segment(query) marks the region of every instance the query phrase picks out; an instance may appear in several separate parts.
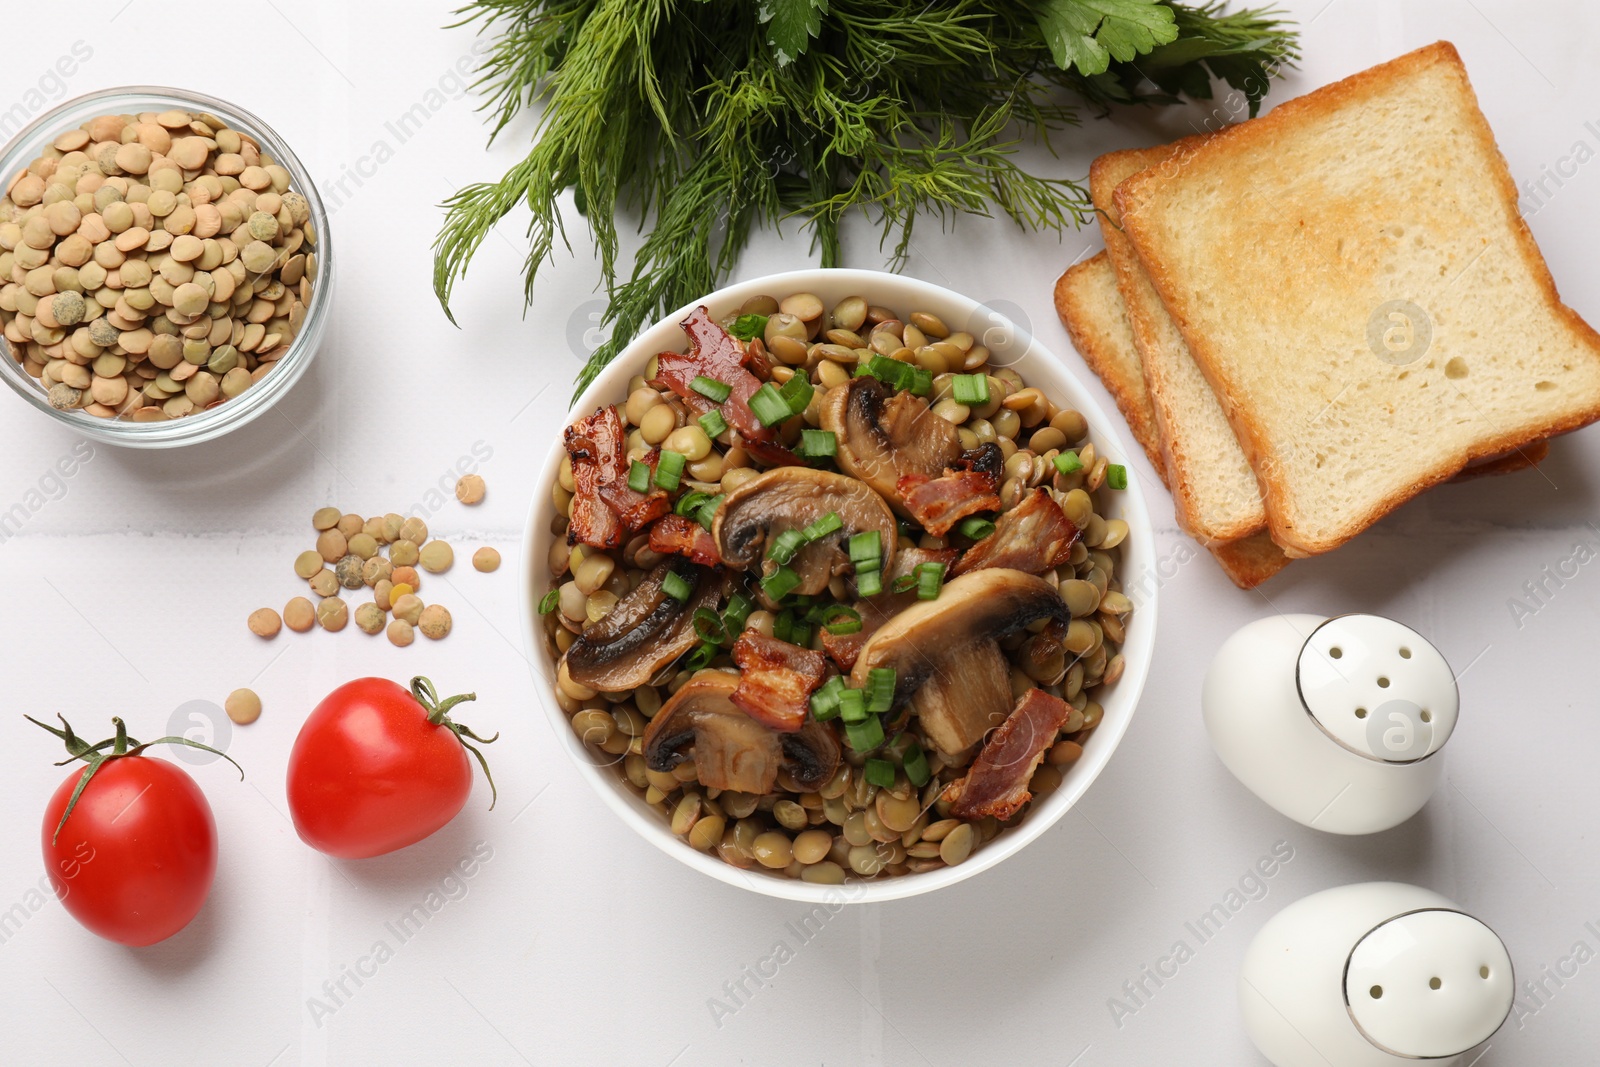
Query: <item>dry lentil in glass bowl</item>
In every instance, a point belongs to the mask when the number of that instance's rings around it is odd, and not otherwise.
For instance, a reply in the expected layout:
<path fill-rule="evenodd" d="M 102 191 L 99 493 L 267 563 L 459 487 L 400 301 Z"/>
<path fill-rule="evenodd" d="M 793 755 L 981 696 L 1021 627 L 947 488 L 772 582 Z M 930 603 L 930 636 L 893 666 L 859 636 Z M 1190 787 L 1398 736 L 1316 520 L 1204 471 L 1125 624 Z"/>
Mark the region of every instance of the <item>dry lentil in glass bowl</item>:
<path fill-rule="evenodd" d="M 335 275 L 325 209 L 305 167 L 281 138 L 257 116 L 214 97 L 173 88 L 134 86 L 99 91 L 69 100 L 37 117 L 0 153 L 0 226 L 29 209 L 105 196 L 86 205 L 96 210 L 57 209 L 78 219 L 52 218 L 57 243 L 47 250 L 52 281 L 36 287 L 53 290 L 43 296 L 28 294 L 41 302 L 74 291 L 88 297 L 83 321 L 55 333 L 33 334 L 27 343 L 0 336 L 0 374 L 25 401 L 71 427 L 77 433 L 101 442 L 137 447 L 162 447 L 208 441 L 257 417 L 291 388 L 314 356 L 325 329 Z M 178 210 L 156 217 L 148 228 L 133 222 L 105 234 L 105 259 L 100 250 L 82 265 L 111 275 L 98 294 L 122 299 L 132 289 L 151 294 L 150 284 L 123 287 L 120 276 L 130 261 L 140 265 L 140 278 L 166 280 L 160 267 L 167 258 L 175 260 L 166 274 L 181 283 L 207 259 L 178 259 L 192 252 L 217 260 L 216 270 L 228 271 L 227 259 L 244 263 L 246 250 L 265 259 L 266 244 L 277 254 L 294 244 L 289 257 L 301 256 L 287 285 L 279 275 L 287 260 L 276 255 L 271 269 L 248 269 L 245 278 L 230 286 L 232 303 L 193 285 L 184 288 L 183 299 L 195 302 L 176 318 L 183 327 L 161 317 L 173 304 L 152 296 L 150 307 L 127 312 L 145 317 L 120 323 L 130 329 L 106 329 L 104 338 L 89 336 L 94 322 L 106 326 L 117 308 L 95 307 L 95 294 L 72 277 L 79 270 L 70 264 L 83 258 L 62 249 L 68 239 L 77 240 L 82 233 L 66 229 L 65 223 L 90 224 L 120 196 L 87 187 L 110 177 L 139 187 L 138 196 L 170 195 Z M 260 193 L 293 203 L 275 205 L 290 222 L 289 231 L 268 233 L 263 248 L 240 248 L 228 239 L 238 234 L 219 227 L 214 240 L 201 242 L 164 232 L 165 220 L 203 202 L 192 196 L 195 177 L 233 147 L 231 134 L 222 146 L 204 133 L 225 128 L 260 150 L 255 172 L 271 170 L 275 183 L 254 190 L 240 184 L 245 173 L 220 175 L 217 188 L 198 194 L 203 198 Z M 174 144 L 191 136 L 195 148 L 210 140 L 210 153 L 200 168 L 183 163 L 184 184 L 176 191 L 154 188 L 153 170 L 141 176 L 137 171 L 148 165 L 148 142 L 161 133 L 164 128 Z M 58 408 L 38 378 L 42 362 L 60 367 L 72 386 L 84 384 L 82 403 L 92 401 L 87 383 L 109 389 L 127 381 L 126 415 L 92 414 L 81 406 Z M 126 116 L 125 128 L 150 127 L 151 138 L 118 136 L 123 149 L 140 157 L 124 172 L 111 157 L 104 167 L 94 159 L 77 160 L 91 149 L 111 143 L 92 139 L 82 147 L 69 140 L 81 126 L 106 116 Z M 143 405 L 167 415 L 157 404 L 197 396 L 193 413 L 156 421 L 136 421 L 131 415 L 140 394 L 132 388 L 135 379 L 153 385 L 163 373 L 185 378 L 166 383 Z M 0 279 L 0 288 L 11 288 L 0 300 L 5 319 L 17 319 L 16 299 L 27 290 L 27 270 L 16 262 L 18 249 L 2 249 L 0 255 L 11 262 L 12 274 Z M 77 171 L 72 198 L 54 177 L 33 172 L 25 198 L 35 203 L 19 206 L 10 195 L 41 159 L 54 167 L 70 157 L 67 165 Z M 164 332 L 168 341 L 180 338 L 186 350 L 169 371 L 155 367 L 146 340 L 160 340 Z M 158 118 L 184 112 L 202 127 L 163 127 Z M 72 334 L 81 329 L 96 347 L 74 346 Z M 236 320 L 228 338 L 221 336 L 224 316 Z M 175 252 L 180 240 L 206 248 Z M 197 332 L 207 318 L 215 329 L 202 338 Z M 129 238 L 148 230 L 147 245 Z M 291 306 L 301 297 L 309 298 L 291 315 Z M 251 373 L 244 382 L 236 367 Z M 275 331 L 280 340 L 267 349 Z"/>
<path fill-rule="evenodd" d="M 975 301 L 912 279 L 865 270 L 799 271 L 727 287 L 646 330 L 579 398 L 533 502 L 524 546 L 525 636 L 557 734 L 601 796 L 641 834 L 684 862 L 728 883 L 795 900 L 880 900 L 930 891 L 992 866 L 1033 839 L 1075 802 L 1111 756 L 1139 699 L 1153 644 L 1155 592 L 1151 529 L 1137 483 L 1117 459 L 1129 454 L 1092 398 L 1028 335 Z"/>

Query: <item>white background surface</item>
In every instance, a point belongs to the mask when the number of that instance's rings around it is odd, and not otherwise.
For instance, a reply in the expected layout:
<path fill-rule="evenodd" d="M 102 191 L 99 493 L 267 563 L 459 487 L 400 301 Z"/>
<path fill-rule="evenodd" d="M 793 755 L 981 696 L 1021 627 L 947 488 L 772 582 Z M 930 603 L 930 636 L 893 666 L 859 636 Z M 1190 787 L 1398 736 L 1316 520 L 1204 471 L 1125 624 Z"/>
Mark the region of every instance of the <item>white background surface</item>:
<path fill-rule="evenodd" d="M 251 684 L 265 700 L 262 720 L 228 739 L 246 782 L 220 763 L 193 769 L 217 813 L 222 854 L 215 890 L 198 921 L 167 944 L 135 952 L 93 938 L 50 901 L 0 944 L 0 1062 L 7 1064 L 861 1064 L 1260 1065 L 1237 1021 L 1234 978 L 1248 939 L 1276 909 L 1321 887 L 1381 877 L 1416 882 L 1452 897 L 1499 929 L 1525 980 L 1600 939 L 1600 863 L 1591 830 L 1600 795 L 1594 689 L 1597 571 L 1586 566 L 1519 628 L 1507 601 L 1595 532 L 1600 430 L 1557 441 L 1541 472 L 1441 488 L 1333 555 L 1292 567 L 1257 594 L 1235 591 L 1202 553 L 1164 585 L 1156 670 L 1123 747 L 1085 801 L 1032 847 L 999 868 L 933 896 L 839 912 L 805 943 L 790 928 L 806 910 L 706 880 L 632 837 L 592 796 L 552 741 L 518 645 L 514 569 L 482 576 L 463 564 L 479 541 L 513 559 L 534 471 L 553 440 L 590 323 L 597 269 L 583 248 L 545 273 L 530 314 L 521 316 L 521 222 L 510 221 L 483 246 L 448 326 L 428 291 L 437 202 L 459 184 L 497 176 L 526 143 L 523 126 L 486 155 L 481 121 L 451 79 L 473 41 L 440 3 L 359 4 L 297 0 L 192 9 L 143 0 L 90 0 L 68 18 L 53 5 L 9 3 L 0 109 L 20 100 L 78 39 L 94 51 L 63 91 L 164 80 L 223 96 L 265 117 L 313 168 L 335 212 L 340 299 L 323 354 L 280 408 L 216 445 L 151 455 L 96 446 L 92 460 L 0 550 L 6 694 L 0 910 L 25 902 L 40 878 L 39 813 L 63 773 L 54 741 L 20 719 L 63 711 L 91 735 L 119 712 L 144 736 L 184 725 L 178 707 Z M 1371 839 L 1339 840 L 1289 824 L 1247 795 L 1209 752 L 1196 704 L 1203 667 L 1227 631 L 1269 610 L 1388 613 L 1428 633 L 1463 675 L 1463 713 L 1440 794 L 1408 825 Z M 448 692 L 477 689 L 467 721 L 504 736 L 492 749 L 502 800 L 492 813 L 482 783 L 461 818 L 424 845 L 364 864 L 333 864 L 299 843 L 286 819 L 281 767 L 303 714 L 333 686 L 363 673 L 405 678 L 419 671 Z M 1457 42 L 1519 184 L 1600 137 L 1600 11 L 1586 3 L 1315 1 L 1290 4 L 1306 25 L 1303 66 L 1272 94 L 1277 101 L 1441 37 Z M 288 564 L 310 542 L 309 513 L 325 503 L 365 514 L 407 509 L 479 441 L 490 495 L 474 512 L 450 502 L 429 520 L 463 560 L 431 589 L 457 619 L 450 639 L 399 650 L 355 630 L 253 639 L 244 616 L 299 592 Z M 964 218 L 952 233 L 921 225 L 910 271 L 981 299 L 1019 303 L 1043 342 L 1081 369 L 1050 309 L 1050 285 L 1066 265 L 1100 246 L 1093 230 L 1058 239 Z M 1505 1027 L 1479 1062 L 1484 1067 L 1591 1063 L 1600 963 L 1588 962 Z M 1546 197 L 1529 219 L 1569 304 L 1600 322 L 1600 278 L 1594 273 L 1600 170 L 1588 166 Z M 76 439 L 22 403 L 0 396 L 0 509 L 24 498 Z M 1081 177 L 1094 153 L 1187 132 L 1196 110 L 1088 124 L 1054 168 Z M 1281 841 L 1295 857 L 1203 946 L 1185 929 Z M 427 895 L 480 840 L 493 856 L 414 939 L 399 945 L 384 926 Z M 1182 938 L 1195 956 L 1119 1025 L 1107 1002 Z M 307 1001 L 385 938 L 395 954 L 330 1016 L 315 1019 Z M 732 1014 L 715 1021 L 709 1002 L 784 940 L 795 957 Z M 744 261 L 742 277 L 809 263 L 806 241 L 764 235 Z M 402 145 L 385 126 L 442 82 L 441 107 Z M 849 264 L 880 264 L 873 236 L 849 234 Z M 1161 556 L 1182 539 L 1156 497 Z M 331 184 L 359 164 L 367 175 L 338 195 Z M 394 157 L 362 165 L 382 140 Z"/>

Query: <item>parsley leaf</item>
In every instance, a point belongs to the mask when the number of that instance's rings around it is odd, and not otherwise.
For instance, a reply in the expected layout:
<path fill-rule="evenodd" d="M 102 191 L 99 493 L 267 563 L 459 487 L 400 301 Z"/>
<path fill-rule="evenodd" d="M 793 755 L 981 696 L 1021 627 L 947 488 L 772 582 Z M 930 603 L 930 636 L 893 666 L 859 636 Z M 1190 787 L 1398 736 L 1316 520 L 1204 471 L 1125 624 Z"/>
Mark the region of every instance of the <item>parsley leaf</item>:
<path fill-rule="evenodd" d="M 781 68 L 793 62 L 806 50 L 810 38 L 818 35 L 821 28 L 821 16 L 828 12 L 828 0 L 764 0 L 758 11 L 758 20 L 767 25 L 767 43 L 773 50 L 777 65 Z"/>
<path fill-rule="evenodd" d="M 1057 65 L 1063 69 L 1075 68 L 1084 75 L 1093 76 L 1107 71 L 1111 61 L 1128 62 L 1176 39 L 1179 31 L 1172 10 L 1156 0 L 1047 0 L 1039 13 L 1039 23 Z"/>

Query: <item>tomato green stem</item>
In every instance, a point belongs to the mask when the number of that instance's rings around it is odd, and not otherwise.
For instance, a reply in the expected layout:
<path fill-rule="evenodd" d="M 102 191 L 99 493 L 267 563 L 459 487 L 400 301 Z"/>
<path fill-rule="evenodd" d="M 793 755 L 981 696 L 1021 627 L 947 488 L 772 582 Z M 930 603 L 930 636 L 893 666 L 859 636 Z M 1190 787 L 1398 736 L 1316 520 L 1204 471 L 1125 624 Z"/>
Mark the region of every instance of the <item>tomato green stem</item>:
<path fill-rule="evenodd" d="M 239 769 L 242 781 L 245 775 L 241 766 L 225 753 L 210 746 L 178 736 L 166 736 L 144 744 L 128 735 L 125 722 L 119 717 L 112 717 L 116 733 L 114 737 L 91 745 L 79 738 L 64 717 L 57 713 L 62 725 L 59 729 L 25 714 L 27 720 L 55 735 L 63 741 L 70 757 L 55 764 L 60 766 L 81 760 L 87 764 L 77 782 L 52 838 L 54 844 L 92 777 L 106 763 L 114 759 L 138 756 L 148 747 L 160 744 L 176 744 L 211 752 L 222 757 Z M 104 751 L 109 745 L 111 752 Z"/>
<path fill-rule="evenodd" d="M 488 764 L 483 752 L 467 739 L 483 744 L 492 743 L 498 739 L 498 732 L 490 737 L 482 737 L 465 725 L 452 721 L 448 715 L 450 709 L 461 703 L 476 700 L 475 693 L 459 694 L 440 701 L 432 681 L 423 676 L 416 676 L 411 680 L 410 687 L 413 696 L 425 711 L 429 723 L 449 729 L 464 748 L 475 757 L 491 787 L 491 811 L 497 801 L 497 790 Z"/>

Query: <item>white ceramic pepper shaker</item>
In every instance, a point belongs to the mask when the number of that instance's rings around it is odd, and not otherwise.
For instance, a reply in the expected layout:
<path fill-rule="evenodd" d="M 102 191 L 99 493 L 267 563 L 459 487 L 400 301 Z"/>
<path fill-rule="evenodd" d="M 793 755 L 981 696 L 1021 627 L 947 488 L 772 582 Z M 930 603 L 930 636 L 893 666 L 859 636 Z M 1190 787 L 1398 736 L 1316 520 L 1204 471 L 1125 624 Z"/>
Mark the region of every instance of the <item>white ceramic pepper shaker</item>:
<path fill-rule="evenodd" d="M 1367 834 L 1397 826 L 1421 809 L 1441 779 L 1442 749 L 1456 725 L 1460 702 L 1452 670 L 1437 649 L 1413 629 L 1379 615 L 1353 614 L 1333 617 L 1299 614 L 1270 616 L 1248 624 L 1229 637 L 1213 659 L 1203 685 L 1202 708 L 1208 734 L 1222 762 L 1259 798 L 1286 816 L 1315 829 L 1344 834 Z"/>
<path fill-rule="evenodd" d="M 1240 1007 L 1250 1039 L 1276 1067 L 1400 1067 L 1420 1060 L 1442 1067 L 1462 1064 L 1464 1055 L 1493 1035 L 1508 1017 L 1516 993 L 1512 963 L 1503 942 L 1489 927 L 1435 892 L 1399 883 L 1366 883 L 1325 890 L 1296 902 L 1268 921 L 1247 950 L 1239 984 Z"/>

